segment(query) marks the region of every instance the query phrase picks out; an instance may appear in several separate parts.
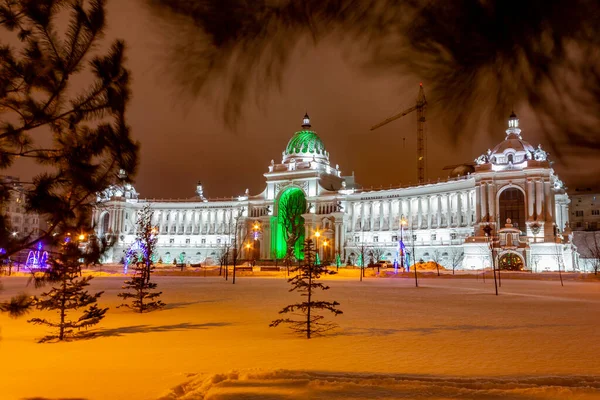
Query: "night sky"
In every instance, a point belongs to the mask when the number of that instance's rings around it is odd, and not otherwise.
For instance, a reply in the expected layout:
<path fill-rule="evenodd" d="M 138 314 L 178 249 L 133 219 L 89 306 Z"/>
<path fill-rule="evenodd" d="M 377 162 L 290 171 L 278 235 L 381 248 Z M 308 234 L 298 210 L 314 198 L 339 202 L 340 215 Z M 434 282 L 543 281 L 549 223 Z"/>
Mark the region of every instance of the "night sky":
<path fill-rule="evenodd" d="M 341 49 L 335 41 L 321 42 L 318 47 L 306 44 L 298 48 L 288 69 L 281 90 L 270 91 L 262 104 L 249 100 L 242 119 L 234 131 L 226 127 L 219 111 L 220 93 L 194 100 L 181 96 L 169 81 L 169 67 L 166 55 L 169 44 L 156 20 L 136 1 L 112 1 L 108 5 L 108 34 L 105 43 L 114 38 L 124 38 L 128 46 L 128 68 L 133 72 L 132 97 L 128 115 L 134 138 L 141 142 L 141 157 L 135 187 L 143 198 L 180 198 L 193 196 L 197 180 L 203 181 L 205 195 L 210 198 L 239 195 L 248 187 L 252 195 L 264 190 L 264 176 L 271 159 L 280 162 L 282 152 L 293 133 L 300 128 L 302 116 L 308 111 L 314 129 L 320 136 L 329 152 L 332 165 L 339 164 L 344 175 L 356 174 L 357 182 L 365 187 L 416 182 L 416 115 L 411 114 L 373 132 L 369 131 L 370 126 L 413 104 L 418 92 L 419 78 L 408 76 L 401 81 L 391 76 L 367 74 L 354 63 L 359 49 L 346 44 Z M 495 131 L 489 133 L 487 128 L 461 135 L 456 141 L 435 111 L 435 99 L 428 97 L 430 105 L 427 124 L 428 162 L 427 178 L 447 177 L 449 171 L 441 171 L 444 166 L 471 161 L 487 149 L 504 139 L 505 122 L 501 122 Z M 595 185 L 598 168 L 594 168 L 592 159 L 575 154 L 565 157 L 555 165 L 555 170 L 570 188 Z M 523 106 L 515 105 L 515 111 L 520 118 L 523 138 L 535 146 L 546 143 L 532 114 Z M 10 172 L 26 179 L 39 170 L 18 163 Z"/>

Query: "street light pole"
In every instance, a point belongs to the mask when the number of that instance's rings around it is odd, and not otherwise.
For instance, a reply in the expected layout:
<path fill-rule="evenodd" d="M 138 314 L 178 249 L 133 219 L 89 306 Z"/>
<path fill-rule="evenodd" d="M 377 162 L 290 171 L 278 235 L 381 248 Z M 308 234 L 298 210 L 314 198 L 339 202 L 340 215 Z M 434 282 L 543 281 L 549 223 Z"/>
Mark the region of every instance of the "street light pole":
<path fill-rule="evenodd" d="M 316 249 L 315 254 L 316 252 L 316 258 L 318 257 L 320 263 L 319 250 L 319 238 L 321 235 L 321 233 L 317 230 L 314 235 L 316 239 Z M 317 261 L 315 258 L 315 265 Z"/>

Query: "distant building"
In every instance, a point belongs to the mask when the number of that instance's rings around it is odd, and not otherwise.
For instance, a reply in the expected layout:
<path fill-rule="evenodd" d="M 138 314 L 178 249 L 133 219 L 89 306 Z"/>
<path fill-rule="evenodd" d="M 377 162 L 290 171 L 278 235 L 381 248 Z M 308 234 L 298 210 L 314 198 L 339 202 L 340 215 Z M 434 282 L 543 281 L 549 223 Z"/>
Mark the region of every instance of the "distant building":
<path fill-rule="evenodd" d="M 570 192 L 571 203 L 570 214 L 571 228 L 575 231 L 595 231 L 600 230 L 600 190 L 594 190 L 591 188 L 577 188 Z"/>
<path fill-rule="evenodd" d="M 20 238 L 28 236 L 37 237 L 40 232 L 40 218 L 38 214 L 34 213 L 29 213 L 25 211 L 26 200 L 25 191 L 18 177 L 0 175 L 0 182 L 4 187 L 8 189 L 10 193 L 8 201 L 0 204 L 0 212 L 5 215 L 9 226 L 10 234 L 16 238 Z"/>
<path fill-rule="evenodd" d="M 294 246 L 296 257 L 301 258 L 301 242 L 306 238 L 319 238 L 318 252 L 322 260 L 356 263 L 361 247 L 376 249 L 380 259 L 395 262 L 431 261 L 434 257 L 448 267 L 453 253 L 463 252 L 462 268 L 475 269 L 491 266 L 492 255 L 499 268 L 545 270 L 570 269 L 577 264 L 577 252 L 571 241 L 569 222 L 569 198 L 562 183 L 553 170 L 547 154 L 540 146 L 534 147 L 522 138 L 518 118 L 512 113 L 503 141 L 477 158 L 473 164 L 453 166 L 452 178 L 424 184 L 379 190 L 362 189 L 355 182 L 354 175 L 344 177 L 338 165 L 333 166 L 321 138 L 312 130 L 309 116 L 305 115 L 301 129 L 292 136 L 282 154 L 281 162 L 272 161 L 264 175 L 266 182 L 264 191 L 255 195 L 245 194 L 226 199 L 208 200 L 199 182 L 195 197 L 177 200 L 142 200 L 130 184 L 112 186 L 101 194 L 92 220 L 98 235 L 110 238 L 116 243 L 105 261 L 117 263 L 134 243 L 137 213 L 146 204 L 154 210 L 153 222 L 158 230 L 157 258 L 170 263 L 173 259 L 191 262 L 215 262 L 225 243 L 231 243 L 235 234 L 238 244 L 243 243 L 241 258 L 267 260 L 281 259 L 285 256 L 288 228 L 281 205 L 292 200 L 309 205 L 298 222 L 304 229 Z M 489 249 L 487 232 L 494 240 L 493 253 Z M 232 231 L 232 225 L 242 226 Z"/>

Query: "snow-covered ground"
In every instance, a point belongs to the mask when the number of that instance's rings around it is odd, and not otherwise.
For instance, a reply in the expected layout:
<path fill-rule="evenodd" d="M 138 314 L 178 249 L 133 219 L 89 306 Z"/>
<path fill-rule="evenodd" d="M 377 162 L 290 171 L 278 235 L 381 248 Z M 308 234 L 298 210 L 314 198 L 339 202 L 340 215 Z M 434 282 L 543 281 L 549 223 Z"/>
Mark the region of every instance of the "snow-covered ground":
<path fill-rule="evenodd" d="M 182 399 L 386 399 L 409 398 L 446 399 L 600 399 L 600 283 L 566 282 L 563 288 L 558 281 L 503 280 L 500 297 L 493 296 L 493 282 L 470 279 L 424 279 L 417 290 L 411 279 L 332 279 L 322 298 L 339 301 L 344 314 L 334 318 L 340 328 L 329 336 L 308 340 L 297 337 L 284 327 L 268 328 L 282 307 L 298 300 L 281 274 L 280 278 L 239 277 L 236 286 L 215 277 L 156 277 L 168 307 L 162 311 L 139 315 L 124 308 L 116 309 L 122 277 L 100 277 L 93 280 L 93 289 L 105 291 L 100 304 L 112 307 L 97 330 L 97 338 L 82 341 L 39 345 L 35 340 L 47 333 L 46 328 L 26 323 L 26 318 L 14 320 L 0 315 L 0 353 L 3 369 L 0 380 L 0 399 L 56 398 L 107 399 Z M 26 278 L 2 278 L 1 299 L 24 290 Z"/>

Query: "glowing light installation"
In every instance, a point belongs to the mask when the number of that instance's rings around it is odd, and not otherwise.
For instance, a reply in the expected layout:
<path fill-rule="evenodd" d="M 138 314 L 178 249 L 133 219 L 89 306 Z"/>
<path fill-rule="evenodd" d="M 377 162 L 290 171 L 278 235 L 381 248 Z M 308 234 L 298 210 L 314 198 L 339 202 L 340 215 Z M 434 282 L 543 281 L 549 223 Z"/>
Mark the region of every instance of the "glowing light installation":
<path fill-rule="evenodd" d="M 42 243 L 38 241 L 37 250 L 35 251 L 30 251 L 27 258 L 26 263 L 26 267 L 30 269 L 45 269 L 47 266 L 48 255 L 47 251 L 42 251 Z"/>
<path fill-rule="evenodd" d="M 128 249 L 124 258 L 124 265 L 123 274 L 127 274 L 129 265 L 132 261 L 135 262 L 135 258 L 139 258 L 139 256 L 138 252 L 141 251 L 146 252 L 145 249 L 140 240 L 136 240 Z"/>

